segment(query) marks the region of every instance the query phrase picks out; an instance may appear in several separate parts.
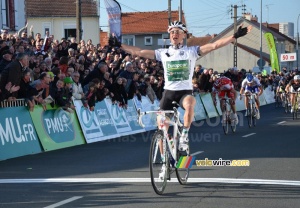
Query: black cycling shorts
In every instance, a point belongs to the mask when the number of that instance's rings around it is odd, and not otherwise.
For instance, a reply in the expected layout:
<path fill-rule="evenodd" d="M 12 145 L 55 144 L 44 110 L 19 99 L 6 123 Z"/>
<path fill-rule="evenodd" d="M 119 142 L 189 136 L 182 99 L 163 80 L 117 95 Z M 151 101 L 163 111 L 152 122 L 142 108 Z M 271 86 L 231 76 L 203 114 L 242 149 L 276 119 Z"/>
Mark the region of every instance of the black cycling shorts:
<path fill-rule="evenodd" d="M 160 110 L 173 110 L 173 107 L 177 107 L 173 105 L 172 102 L 175 101 L 184 109 L 183 106 L 182 102 L 184 98 L 188 95 L 193 95 L 193 91 L 191 90 L 182 90 L 178 91 L 164 90 L 162 98 L 160 102 Z"/>

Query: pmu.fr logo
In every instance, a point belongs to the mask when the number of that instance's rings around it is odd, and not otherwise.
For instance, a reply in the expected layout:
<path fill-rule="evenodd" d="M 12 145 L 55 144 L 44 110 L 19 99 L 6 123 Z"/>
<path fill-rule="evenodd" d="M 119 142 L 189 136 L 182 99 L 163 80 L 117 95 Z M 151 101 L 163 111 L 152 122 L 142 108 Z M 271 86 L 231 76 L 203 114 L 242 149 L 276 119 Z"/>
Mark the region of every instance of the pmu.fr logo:
<path fill-rule="evenodd" d="M 59 109 L 53 110 L 48 110 L 43 112 L 42 115 L 42 121 L 45 132 L 53 141 L 57 143 L 61 143 L 71 141 L 75 139 L 75 133 L 73 123 L 73 117 L 75 116 L 71 116 L 70 113 L 60 108 Z"/>

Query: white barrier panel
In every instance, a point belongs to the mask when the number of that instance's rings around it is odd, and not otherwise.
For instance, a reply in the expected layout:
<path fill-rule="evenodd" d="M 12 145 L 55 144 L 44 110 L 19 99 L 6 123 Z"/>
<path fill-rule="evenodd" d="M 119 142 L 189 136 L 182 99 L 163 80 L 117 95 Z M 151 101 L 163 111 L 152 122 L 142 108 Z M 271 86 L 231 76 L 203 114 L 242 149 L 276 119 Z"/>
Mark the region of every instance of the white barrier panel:
<path fill-rule="evenodd" d="M 220 100 L 218 96 L 216 94 L 216 100 L 217 104 L 216 102 L 216 108 L 219 115 L 222 115 L 222 111 L 220 105 Z"/>
<path fill-rule="evenodd" d="M 241 93 L 237 92 L 237 98 L 235 104 L 236 102 L 236 111 L 240 111 L 245 110 L 244 97 L 243 95 L 241 101 L 240 98 L 240 94 Z"/>
<path fill-rule="evenodd" d="M 148 98 L 144 96 L 142 96 L 142 100 L 140 101 L 138 100 L 136 96 L 135 96 L 133 100 L 136 107 L 136 109 L 141 109 L 142 112 L 146 111 L 150 111 L 157 110 L 158 108 L 158 101 L 156 101 L 152 104 Z M 156 114 L 149 114 L 144 116 L 143 116 L 142 120 L 145 126 L 145 129 L 148 130 L 152 130 L 156 128 L 157 126 L 156 118 Z"/>
<path fill-rule="evenodd" d="M 266 105 L 267 103 L 265 98 L 264 93 L 260 95 L 259 98 L 260 106 Z"/>
<path fill-rule="evenodd" d="M 205 109 L 208 117 L 211 118 L 211 117 L 215 117 L 219 116 L 213 103 L 213 101 L 210 93 L 206 93 L 204 94 L 200 94 L 201 99 Z"/>
<path fill-rule="evenodd" d="M 121 107 L 117 105 L 112 103 L 111 99 L 108 98 L 104 100 L 109 113 L 110 113 L 111 117 L 118 134 L 122 136 L 137 133 L 144 131 L 141 127 L 138 127 L 138 124 L 132 120 L 132 117 L 127 114 L 126 115 L 126 111 L 129 111 L 130 114 L 132 114 L 132 110 L 135 110 L 131 101 L 128 101 L 128 109 L 126 110 Z M 133 115 L 137 121 L 137 116 L 135 112 L 135 116 Z M 131 121 L 132 125 L 130 123 Z"/>
<path fill-rule="evenodd" d="M 119 137 L 119 134 L 118 134 L 111 117 L 110 113 L 107 108 L 104 102 L 100 102 L 96 103 L 94 112 L 89 110 L 89 109 L 83 107 L 82 101 L 80 100 L 73 100 L 73 101 L 78 119 L 85 138 L 86 142 L 89 143 L 105 140 L 113 138 Z"/>
<path fill-rule="evenodd" d="M 196 121 L 199 120 L 203 120 L 207 118 L 206 112 L 205 111 L 204 106 L 200 98 L 200 95 L 198 94 L 195 95 L 196 103 L 194 110 L 194 116 Z"/>
<path fill-rule="evenodd" d="M 264 90 L 263 94 L 265 98 L 267 104 L 272 103 L 276 102 L 275 101 L 274 96 L 274 91 L 271 91 L 271 86 L 269 86 Z"/>

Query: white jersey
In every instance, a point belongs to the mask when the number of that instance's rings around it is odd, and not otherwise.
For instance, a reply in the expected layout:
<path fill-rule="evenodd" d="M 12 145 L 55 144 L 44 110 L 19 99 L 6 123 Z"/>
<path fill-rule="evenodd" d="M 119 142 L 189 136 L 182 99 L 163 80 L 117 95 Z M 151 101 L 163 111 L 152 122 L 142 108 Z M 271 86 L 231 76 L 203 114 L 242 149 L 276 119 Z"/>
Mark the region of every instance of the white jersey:
<path fill-rule="evenodd" d="M 253 77 L 253 82 L 248 84 L 247 82 L 247 78 L 245 78 L 242 82 L 241 86 L 242 88 L 246 88 L 246 86 L 253 87 L 257 87 L 255 86 L 260 87 L 261 85 L 261 84 L 258 78 L 257 77 Z"/>
<path fill-rule="evenodd" d="M 156 60 L 161 61 L 163 65 L 164 70 L 165 84 L 164 89 L 169 90 L 193 90 L 192 80 L 194 68 L 196 61 L 199 57 L 198 53 L 199 49 L 199 46 L 192 46 L 190 47 L 184 46 L 181 48 L 175 49 L 171 46 L 167 49 L 159 49 L 155 50 Z"/>

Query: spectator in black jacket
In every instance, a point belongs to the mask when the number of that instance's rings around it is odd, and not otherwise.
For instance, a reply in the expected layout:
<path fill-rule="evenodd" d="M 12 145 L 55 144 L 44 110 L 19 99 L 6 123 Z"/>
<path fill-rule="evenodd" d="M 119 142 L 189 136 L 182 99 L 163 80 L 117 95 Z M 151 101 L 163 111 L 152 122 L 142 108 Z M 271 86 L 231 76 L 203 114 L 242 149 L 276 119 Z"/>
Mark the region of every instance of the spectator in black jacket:
<path fill-rule="evenodd" d="M 16 60 L 7 65 L 3 72 L 2 70 L 1 77 L 0 88 L 2 92 L 6 90 L 5 89 L 6 84 L 10 82 L 12 85 L 13 86 L 20 86 L 20 84 L 22 77 L 22 73 L 27 66 L 28 68 L 29 62 L 28 57 L 29 56 L 24 53 L 20 53 L 16 56 Z M 10 100 L 13 100 L 17 98 L 18 96 L 18 91 L 11 93 L 11 97 Z"/>
<path fill-rule="evenodd" d="M 2 54 L 2 60 L 0 62 L 0 73 L 4 70 L 7 65 L 12 62 L 13 53 L 10 52 L 10 50 L 5 50 Z"/>
<path fill-rule="evenodd" d="M 113 94 L 112 101 L 115 105 L 117 101 L 119 105 L 119 107 L 127 108 L 127 99 L 128 101 L 127 93 L 126 93 L 124 85 L 123 80 L 120 76 L 116 81 L 117 82 L 113 83 L 112 90 Z"/>
<path fill-rule="evenodd" d="M 88 74 L 84 79 L 82 83 L 82 86 L 84 86 L 91 82 L 94 78 L 97 78 L 101 80 L 103 79 L 104 75 L 108 70 L 108 67 L 106 63 L 105 63 L 102 62 L 98 64 L 98 68 L 96 69 L 95 69 Z"/>
<path fill-rule="evenodd" d="M 210 72 L 206 69 L 204 69 L 203 73 L 200 75 L 198 83 L 199 88 L 200 92 L 207 92 L 207 86 L 209 82 L 210 77 L 208 72 Z"/>

